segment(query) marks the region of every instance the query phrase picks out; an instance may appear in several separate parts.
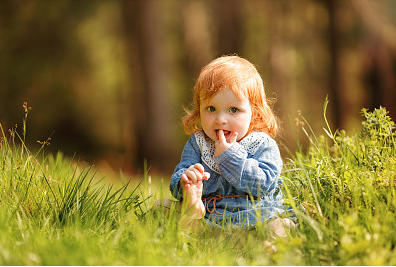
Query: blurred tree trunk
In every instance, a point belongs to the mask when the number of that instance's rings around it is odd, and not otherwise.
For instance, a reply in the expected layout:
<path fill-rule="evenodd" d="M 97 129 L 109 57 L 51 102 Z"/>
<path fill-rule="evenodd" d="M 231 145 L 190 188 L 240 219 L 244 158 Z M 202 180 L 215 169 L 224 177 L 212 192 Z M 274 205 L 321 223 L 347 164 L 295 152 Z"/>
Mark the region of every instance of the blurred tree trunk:
<path fill-rule="evenodd" d="M 339 34 L 336 16 L 337 14 L 338 0 L 324 0 L 328 12 L 329 20 L 329 25 L 328 38 L 330 58 L 329 85 L 329 98 L 332 109 L 334 116 L 334 125 L 335 129 L 342 128 L 344 123 L 342 120 L 344 116 L 342 115 L 344 111 L 343 98 L 340 91 L 339 59 L 338 61 L 339 53 Z"/>
<path fill-rule="evenodd" d="M 172 107 L 170 90 L 169 73 L 171 62 L 168 61 L 168 53 L 164 44 L 167 38 L 162 6 L 162 2 L 152 0 L 136 1 L 122 0 L 122 4 L 125 27 L 128 37 L 129 57 L 131 64 L 131 75 L 134 82 L 133 87 L 134 87 L 131 102 L 136 104 L 130 109 L 133 115 L 136 147 L 136 161 L 137 167 L 142 167 L 144 158 L 148 160 L 148 164 L 162 171 L 171 171 L 175 166 L 176 158 L 174 137 L 172 133 L 173 126 L 172 115 Z"/>
<path fill-rule="evenodd" d="M 213 12 L 212 14 L 214 23 L 213 27 L 217 30 L 215 35 L 217 52 L 218 54 L 217 56 L 237 53 L 238 54 L 242 54 L 243 42 L 244 38 L 243 33 L 242 13 L 241 10 L 243 7 L 245 1 L 237 0 L 219 0 L 211 2 Z"/>
<path fill-rule="evenodd" d="M 365 83 L 369 98 L 369 109 L 371 110 L 380 106 L 384 106 L 389 111 L 390 115 L 394 120 L 396 117 L 396 112 L 395 108 L 396 94 L 395 90 L 396 86 L 395 72 L 394 67 L 396 65 L 394 56 L 388 47 L 378 40 L 373 41 L 375 42 L 367 42 L 365 49 L 367 56 L 363 72 Z"/>
<path fill-rule="evenodd" d="M 396 70 L 396 29 L 393 23 L 385 15 L 387 10 L 392 8 L 391 3 L 387 1 L 374 3 L 366 1 L 350 0 L 361 19 L 365 28 L 367 28 L 367 33 L 363 40 L 363 47 L 362 54 L 365 55 L 363 58 L 362 74 L 365 87 L 368 93 L 368 104 L 370 109 L 378 108 L 381 105 L 386 107 L 391 117 L 396 120 L 396 109 L 395 105 L 396 99 L 396 80 L 395 76 Z"/>
<path fill-rule="evenodd" d="M 210 13 L 210 6 L 202 1 L 183 1 L 181 8 L 182 10 L 182 20 L 185 54 L 182 58 L 182 64 L 184 67 L 185 75 L 189 77 L 190 82 L 194 82 L 202 67 L 210 62 L 215 56 L 213 40 L 212 25 L 210 24 L 211 20 Z M 186 98 L 187 103 L 191 101 L 194 83 L 192 83 L 190 88 L 186 89 L 191 93 L 187 94 L 188 98 Z"/>

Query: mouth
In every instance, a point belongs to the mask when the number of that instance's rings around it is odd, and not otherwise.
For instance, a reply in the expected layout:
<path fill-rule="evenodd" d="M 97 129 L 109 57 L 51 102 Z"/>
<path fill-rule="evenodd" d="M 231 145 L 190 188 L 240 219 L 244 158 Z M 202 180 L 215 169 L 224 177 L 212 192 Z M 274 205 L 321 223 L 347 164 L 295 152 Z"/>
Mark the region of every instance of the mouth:
<path fill-rule="evenodd" d="M 227 139 L 230 135 L 231 133 L 231 131 L 225 130 L 223 130 L 224 137 Z M 222 129 L 217 129 L 216 131 L 215 129 L 216 136 L 219 141 L 219 130 L 220 130 Z"/>

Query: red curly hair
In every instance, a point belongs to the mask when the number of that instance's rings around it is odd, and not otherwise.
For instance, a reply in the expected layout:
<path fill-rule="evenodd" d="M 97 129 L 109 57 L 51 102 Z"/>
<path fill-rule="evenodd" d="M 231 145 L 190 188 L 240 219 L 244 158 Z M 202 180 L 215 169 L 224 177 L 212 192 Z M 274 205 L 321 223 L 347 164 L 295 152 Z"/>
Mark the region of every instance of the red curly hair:
<path fill-rule="evenodd" d="M 200 122 L 200 105 L 202 100 L 210 100 L 219 92 L 225 89 L 231 89 L 239 100 L 242 96 L 246 96 L 249 100 L 252 111 L 252 118 L 248 133 L 254 130 L 262 131 L 275 138 L 278 128 L 277 119 L 268 103 L 269 101 L 266 97 L 262 79 L 255 66 L 245 59 L 238 56 L 223 56 L 213 60 L 202 69 L 194 87 L 193 106 L 191 110 L 186 110 L 186 114 L 182 120 L 186 134 L 191 134 L 201 129 Z"/>

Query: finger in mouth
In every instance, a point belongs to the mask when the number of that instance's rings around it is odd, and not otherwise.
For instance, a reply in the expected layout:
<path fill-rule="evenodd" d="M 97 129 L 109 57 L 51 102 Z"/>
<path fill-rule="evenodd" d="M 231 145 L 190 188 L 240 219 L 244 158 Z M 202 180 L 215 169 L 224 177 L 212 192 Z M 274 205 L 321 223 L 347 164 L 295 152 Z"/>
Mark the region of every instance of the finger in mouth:
<path fill-rule="evenodd" d="M 226 130 L 222 130 L 223 132 L 223 134 L 226 139 L 231 135 L 231 131 Z M 220 129 L 216 130 L 215 130 L 218 141 L 220 139 L 219 136 Z"/>

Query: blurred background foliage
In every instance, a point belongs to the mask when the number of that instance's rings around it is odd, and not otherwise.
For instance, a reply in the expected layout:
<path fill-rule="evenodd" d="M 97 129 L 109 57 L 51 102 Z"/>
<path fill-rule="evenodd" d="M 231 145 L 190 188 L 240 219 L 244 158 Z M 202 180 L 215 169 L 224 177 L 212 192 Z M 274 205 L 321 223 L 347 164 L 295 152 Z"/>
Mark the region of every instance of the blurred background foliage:
<path fill-rule="evenodd" d="M 352 130 L 361 125 L 360 109 L 364 107 L 372 109 L 381 105 L 386 107 L 392 119 L 396 118 L 396 0 L 300 0 L 296 1 L 248 0 L 92 0 L 88 1 L 64 0 L 0 0 L 0 122 L 5 130 L 18 125 L 18 132 L 22 130 L 23 102 L 27 101 L 32 108 L 28 120 L 27 141 L 32 146 L 51 137 L 51 145 L 46 149 L 54 152 L 60 150 L 116 171 L 120 169 L 135 174 L 142 171 L 145 158 L 154 172 L 169 175 L 178 162 L 186 139 L 180 120 L 183 115 L 183 107 L 188 107 L 192 96 L 192 88 L 201 68 L 215 57 L 235 53 L 246 58 L 256 65 L 263 77 L 268 97 L 277 99 L 274 109 L 282 123 L 282 131 L 277 140 L 292 150 L 296 148 L 294 119 L 300 110 L 316 132 L 323 133 L 323 103 L 328 94 L 330 102 L 328 117 L 333 128 Z"/>

